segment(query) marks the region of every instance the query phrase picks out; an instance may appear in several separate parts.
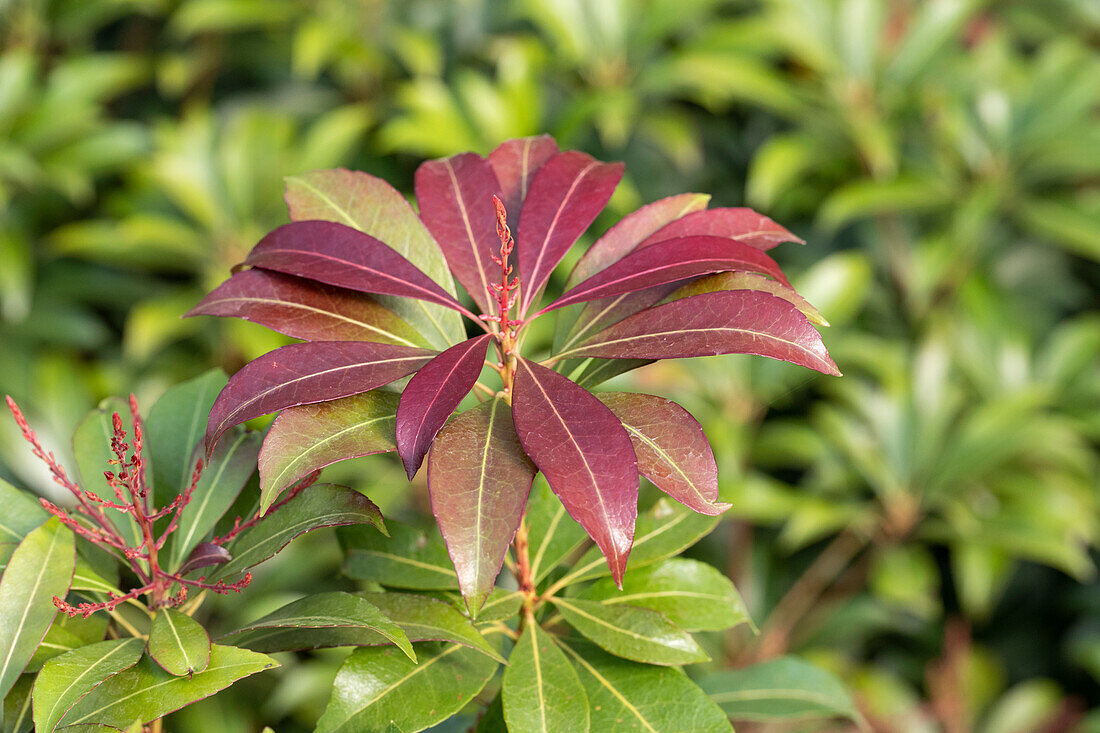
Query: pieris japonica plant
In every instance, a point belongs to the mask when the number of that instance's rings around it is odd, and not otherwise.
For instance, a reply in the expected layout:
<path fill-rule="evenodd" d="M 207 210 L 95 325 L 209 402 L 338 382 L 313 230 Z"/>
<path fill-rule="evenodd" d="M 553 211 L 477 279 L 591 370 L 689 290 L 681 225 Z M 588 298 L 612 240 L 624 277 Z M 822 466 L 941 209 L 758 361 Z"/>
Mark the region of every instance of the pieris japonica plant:
<path fill-rule="evenodd" d="M 766 217 L 743 208 L 707 209 L 708 196 L 685 194 L 653 202 L 615 224 L 581 256 L 556 298 L 544 297 L 555 269 L 607 204 L 624 171 L 542 137 L 507 141 L 486 158 L 470 153 L 422 164 L 414 179 L 419 216 L 393 187 L 370 175 L 338 169 L 288 179 L 290 222 L 263 237 L 236 272 L 189 313 L 250 319 L 302 341 L 260 356 L 231 377 L 211 408 L 204 443 L 209 456 L 236 425 L 278 411 L 259 453 L 261 513 L 298 482 L 335 461 L 396 450 L 411 480 L 425 462 L 431 508 L 441 535 L 390 522 L 390 538 L 360 527 L 341 531 L 349 575 L 370 583 L 361 594 L 296 601 L 233 638 L 241 646 L 264 652 L 336 646 L 358 646 L 341 668 L 318 730 L 420 730 L 456 714 L 476 696 L 501 699 L 480 722 L 487 727 L 501 714 L 510 731 L 580 731 L 625 726 L 648 730 L 730 730 L 727 714 L 678 668 L 708 658 L 688 631 L 721 629 L 747 621 L 735 589 L 718 571 L 696 562 L 670 558 L 708 532 L 728 505 L 719 502 L 716 462 L 700 426 L 682 407 L 655 395 L 589 391 L 607 378 L 658 359 L 741 353 L 772 357 L 828 374 L 839 374 L 813 325 L 821 316 L 795 292 L 767 250 L 799 238 Z M 394 621 L 415 644 L 401 655 L 363 619 L 378 612 Z M 543 318 L 557 318 L 554 346 L 540 351 L 530 327 Z M 639 513 L 640 476 L 668 495 Z M 344 621 L 309 622 L 326 613 Z M 703 687 L 739 684 L 722 678 Z M 402 390 L 387 387 L 411 375 Z M 506 654 L 509 666 L 494 682 Z"/>

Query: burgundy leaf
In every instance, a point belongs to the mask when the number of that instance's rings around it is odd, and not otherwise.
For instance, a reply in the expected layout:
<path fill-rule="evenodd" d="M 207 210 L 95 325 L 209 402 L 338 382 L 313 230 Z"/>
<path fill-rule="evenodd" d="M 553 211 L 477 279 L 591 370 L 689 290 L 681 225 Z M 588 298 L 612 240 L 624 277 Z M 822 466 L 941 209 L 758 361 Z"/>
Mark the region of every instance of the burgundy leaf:
<path fill-rule="evenodd" d="M 509 225 L 512 231 L 518 231 L 519 215 L 532 179 L 537 171 L 551 157 L 559 152 L 558 146 L 550 135 L 514 139 L 504 142 L 490 154 L 488 160 L 500 184 L 502 194 L 501 198 L 508 212 Z"/>
<path fill-rule="evenodd" d="M 817 309 L 791 287 L 754 273 L 744 272 L 724 272 L 700 278 L 678 288 L 670 297 L 677 299 L 710 292 L 728 290 L 753 290 L 766 292 L 786 300 L 796 307 L 814 324 L 827 327 L 829 324 Z"/>
<path fill-rule="evenodd" d="M 513 413 L 516 429 L 524 449 L 541 471 L 571 516 L 582 525 L 604 554 L 616 583 L 620 584 L 633 539 L 638 497 L 638 469 L 633 447 L 627 433 L 613 413 L 592 394 L 559 374 L 520 357 L 514 384 Z"/>
<path fill-rule="evenodd" d="M 587 303 L 581 313 L 576 324 L 559 351 L 564 352 L 589 338 L 593 335 L 630 316 L 656 304 L 683 287 L 683 283 L 673 282 L 634 292 L 627 293 Z"/>
<path fill-rule="evenodd" d="M 418 167 L 415 177 L 415 187 L 421 218 L 441 248 L 453 273 L 484 313 L 490 311 L 489 283 L 494 281 L 494 270 L 499 270 L 490 257 L 499 253 L 500 242 L 496 232 L 496 217 L 492 197 L 501 195 L 501 187 L 488 161 L 475 153 L 465 153 L 449 158 L 427 161 Z"/>
<path fill-rule="evenodd" d="M 783 242 L 805 243 L 804 241 L 770 219 L 748 208 L 719 208 L 694 212 L 672 222 L 648 237 L 638 248 L 645 247 L 663 240 L 688 236 L 701 235 L 717 236 L 736 240 L 762 250 L 768 250 Z"/>
<path fill-rule="evenodd" d="M 614 358 L 665 359 L 735 353 L 754 354 L 790 362 L 831 375 L 841 375 L 824 347 L 819 335 L 802 313 L 787 301 L 763 292 L 739 290 L 709 293 L 685 298 L 639 312 L 600 332 L 579 346 L 559 354 L 558 358 L 580 356 Z"/>
<path fill-rule="evenodd" d="M 433 511 L 445 540 L 458 577 L 459 585 L 471 614 L 476 615 L 492 589 L 527 502 L 535 470 L 519 442 L 507 403 L 497 398 L 459 414 L 438 433 L 428 458 L 428 484 Z"/>
<path fill-rule="evenodd" d="M 412 327 L 369 295 L 275 272 L 253 269 L 236 273 L 209 294 L 184 316 L 205 315 L 240 318 L 299 339 L 315 341 L 371 341 L 411 346 L 425 346 L 422 338 Z"/>
<path fill-rule="evenodd" d="M 471 391 L 483 368 L 488 344 L 493 336 L 485 334 L 452 347 L 435 357 L 417 372 L 403 391 L 396 415 L 396 438 L 398 451 L 410 480 L 418 470 L 436 435 L 465 396 Z"/>
<path fill-rule="evenodd" d="M 576 286 L 541 311 L 545 312 L 574 303 L 610 297 L 717 272 L 732 271 L 749 271 L 770 275 L 784 284 L 789 284 L 776 263 L 768 255 L 748 245 L 725 238 L 706 236 L 693 236 L 663 241 L 632 253 Z"/>
<path fill-rule="evenodd" d="M 730 504 L 718 503 L 718 470 L 712 450 L 700 424 L 682 407 L 670 400 L 646 394 L 612 392 L 599 394 L 598 398 L 618 417 L 630 436 L 638 462 L 639 472 L 672 498 L 699 513 L 716 516 L 729 509 Z"/>
<path fill-rule="evenodd" d="M 220 435 L 228 429 L 247 420 L 292 406 L 330 400 L 364 392 L 392 382 L 415 371 L 429 361 L 434 354 L 431 350 L 378 343 L 339 341 L 294 344 L 276 349 L 248 363 L 231 378 L 216 400 L 210 413 L 205 442 L 208 457 Z"/>
<path fill-rule="evenodd" d="M 446 306 L 465 313 L 469 312 L 436 283 L 388 245 L 358 230 L 338 223 L 320 220 L 295 222 L 276 228 L 260 241 L 245 260 L 245 264 L 308 278 L 324 283 L 363 292 L 415 298 Z"/>
<path fill-rule="evenodd" d="M 579 151 L 568 151 L 551 157 L 535 175 L 522 208 L 517 239 L 519 274 L 523 289 L 520 313 L 525 313 L 541 292 L 557 264 L 605 206 L 622 176 L 622 163 L 610 164 L 602 163 Z"/>
<path fill-rule="evenodd" d="M 195 546 L 177 572 L 178 575 L 183 576 L 195 570 L 205 567 L 222 564 L 231 560 L 232 556 L 224 547 L 210 542 L 202 542 Z"/>

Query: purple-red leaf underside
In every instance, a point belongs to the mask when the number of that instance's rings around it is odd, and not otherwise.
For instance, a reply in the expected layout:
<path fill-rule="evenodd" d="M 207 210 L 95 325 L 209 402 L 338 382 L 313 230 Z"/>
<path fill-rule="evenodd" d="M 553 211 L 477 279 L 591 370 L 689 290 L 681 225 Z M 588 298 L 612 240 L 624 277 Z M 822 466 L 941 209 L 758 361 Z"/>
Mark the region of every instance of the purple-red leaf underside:
<path fill-rule="evenodd" d="M 495 149 L 488 158 L 501 188 L 502 194 L 501 198 L 508 213 L 509 224 L 513 231 L 517 231 L 520 211 L 531 181 L 538 170 L 551 157 L 559 152 L 558 146 L 552 137 L 548 135 L 507 140 Z"/>
<path fill-rule="evenodd" d="M 639 249 L 660 241 L 680 237 L 701 235 L 716 236 L 736 240 L 762 250 L 768 250 L 783 242 L 793 242 L 805 244 L 803 240 L 769 218 L 747 208 L 718 208 L 690 213 L 661 228 L 640 244 Z"/>
<path fill-rule="evenodd" d="M 712 450 L 700 424 L 683 407 L 668 399 L 646 394 L 610 392 L 596 395 L 620 420 L 630 436 L 638 462 L 639 472 L 672 498 L 699 513 L 717 517 L 731 505 L 718 502 L 718 470 Z"/>
<path fill-rule="evenodd" d="M 197 305 L 186 313 L 185 317 L 204 315 L 241 318 L 293 337 L 311 341 L 371 341 L 410 346 L 424 346 L 423 338 L 407 323 L 367 294 L 323 284 L 315 281 L 260 269 L 253 269 L 236 273 L 210 293 Z"/>
<path fill-rule="evenodd" d="M 520 357 L 514 382 L 512 410 L 517 432 L 524 449 L 545 476 L 550 486 L 571 516 L 582 525 L 604 554 L 616 583 L 620 584 L 633 540 L 639 485 L 637 465 L 633 447 L 628 434 L 614 414 L 593 395 L 561 375 Z"/>
<path fill-rule="evenodd" d="M 461 590 L 471 614 L 477 614 L 492 589 L 527 502 L 535 470 L 519 442 L 508 406 L 503 399 L 497 398 L 459 414 L 439 432 L 428 457 L 428 483 L 432 508 L 455 568 Z"/>
<path fill-rule="evenodd" d="M 663 241 L 632 253 L 571 289 L 540 312 L 545 312 L 574 303 L 600 299 L 640 290 L 717 272 L 734 271 L 750 271 L 768 275 L 785 284 L 789 284 L 776 263 L 768 255 L 748 245 L 728 239 L 709 236 L 695 236 Z"/>
<path fill-rule="evenodd" d="M 421 218 L 441 248 L 451 270 L 483 312 L 491 312 L 489 284 L 500 276 L 493 273 L 500 270 L 491 260 L 492 254 L 499 254 L 500 242 L 496 232 L 496 217 L 492 197 L 501 195 L 501 189 L 489 161 L 474 153 L 466 153 L 448 158 L 428 161 L 420 165 L 415 174 L 415 188 Z"/>
<path fill-rule="evenodd" d="M 414 298 L 443 305 L 465 313 L 469 312 L 429 277 L 388 245 L 356 229 L 330 221 L 313 220 L 294 222 L 277 228 L 265 236 L 253 249 L 244 264 L 308 278 L 320 282 L 363 292 Z"/>
<path fill-rule="evenodd" d="M 452 347 L 432 359 L 415 374 L 403 391 L 396 415 L 396 433 L 397 449 L 410 480 L 415 475 L 437 434 L 460 403 L 473 387 L 482 370 L 491 334 L 485 334 Z"/>
<path fill-rule="evenodd" d="M 788 301 L 763 292 L 741 290 L 707 293 L 678 300 L 639 312 L 596 334 L 577 347 L 560 353 L 558 357 L 576 357 L 663 359 L 738 353 L 755 354 L 793 363 L 831 375 L 840 375 L 817 332 L 803 314 Z"/>
<path fill-rule="evenodd" d="M 208 456 L 221 435 L 230 428 L 247 420 L 289 407 L 335 399 L 364 392 L 390 383 L 415 371 L 428 362 L 435 353 L 426 349 L 367 342 L 336 341 L 294 344 L 276 349 L 248 363 L 231 378 L 216 400 L 210 413 L 205 442 Z"/>
<path fill-rule="evenodd" d="M 609 164 L 600 162 L 579 151 L 569 151 L 552 156 L 534 176 L 522 208 L 517 239 L 519 274 L 522 285 L 521 314 L 525 313 L 541 292 L 557 264 L 605 206 L 622 176 L 622 163 Z"/>

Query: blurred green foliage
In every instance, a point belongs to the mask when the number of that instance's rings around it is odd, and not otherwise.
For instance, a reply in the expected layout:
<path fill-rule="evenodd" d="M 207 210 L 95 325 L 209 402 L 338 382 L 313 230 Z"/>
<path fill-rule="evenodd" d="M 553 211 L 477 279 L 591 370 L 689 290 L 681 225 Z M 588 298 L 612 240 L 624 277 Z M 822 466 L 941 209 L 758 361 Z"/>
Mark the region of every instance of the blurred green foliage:
<path fill-rule="evenodd" d="M 619 380 L 680 400 L 703 421 L 719 459 L 730 520 L 696 552 L 728 568 L 763 631 L 713 641 L 731 664 L 792 649 L 843 674 L 875 729 L 1016 731 L 1100 729 L 1100 632 L 1100 587 L 1095 580 L 1100 471 L 1100 9 L 1088 0 L 321 0 L 3 0 L 0 8 L 0 392 L 13 394 L 54 447 L 99 398 L 132 390 L 147 404 L 171 384 L 219 365 L 231 369 L 278 344 L 262 329 L 178 318 L 269 229 L 285 221 L 281 177 L 338 165 L 370 171 L 409 189 L 420 158 L 490 148 L 506 138 L 549 131 L 563 146 L 628 163 L 605 224 L 635 205 L 682 190 L 712 192 L 715 205 L 751 205 L 809 240 L 805 250 L 780 252 L 797 285 L 834 325 L 824 336 L 846 378 L 817 380 L 783 365 L 732 357 L 655 365 Z M 310 726 L 323 706 L 338 658 L 320 654 L 287 660 L 282 670 L 180 714 L 179 730 L 200 730 L 213 715 L 226 731 L 253 730 L 261 718 L 281 731 Z M 228 628 L 310 590 L 337 588 L 338 550 L 318 536 L 278 557 L 242 601 L 217 599 L 209 611 Z M 388 513 L 414 515 L 425 507 L 423 486 L 407 493 L 395 464 L 381 456 L 341 466 L 332 477 L 364 488 Z M 0 426 L 0 477 L 49 493 L 48 481 L 27 463 L 10 424 Z"/>

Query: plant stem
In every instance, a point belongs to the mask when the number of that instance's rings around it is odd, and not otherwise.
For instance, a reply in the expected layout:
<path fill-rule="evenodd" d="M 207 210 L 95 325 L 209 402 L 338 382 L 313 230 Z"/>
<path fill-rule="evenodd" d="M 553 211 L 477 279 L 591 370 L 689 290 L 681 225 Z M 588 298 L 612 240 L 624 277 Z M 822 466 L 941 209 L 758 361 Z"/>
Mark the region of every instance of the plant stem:
<path fill-rule="evenodd" d="M 516 577 L 519 588 L 524 597 L 523 604 L 524 618 L 532 614 L 537 598 L 529 557 L 528 530 L 524 516 L 519 523 L 513 543 L 516 559 Z"/>

